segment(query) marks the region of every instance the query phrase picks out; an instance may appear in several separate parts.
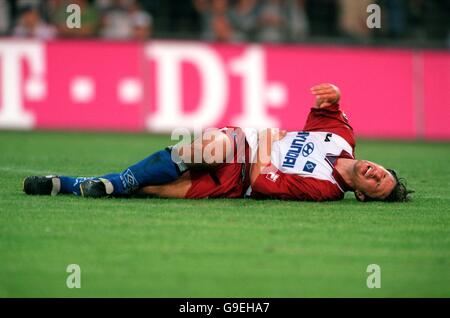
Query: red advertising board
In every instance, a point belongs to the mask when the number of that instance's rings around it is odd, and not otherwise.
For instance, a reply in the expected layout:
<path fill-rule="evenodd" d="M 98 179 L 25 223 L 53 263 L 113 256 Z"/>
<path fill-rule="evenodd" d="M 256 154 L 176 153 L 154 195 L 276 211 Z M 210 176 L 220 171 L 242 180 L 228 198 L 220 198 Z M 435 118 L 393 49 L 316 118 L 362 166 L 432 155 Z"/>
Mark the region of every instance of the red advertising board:
<path fill-rule="evenodd" d="M 248 127 L 276 127 L 292 130 L 301 130 L 308 111 L 314 101 L 308 89 L 317 83 L 332 82 L 339 86 L 343 92 L 341 105 L 352 123 L 357 136 L 383 138 L 407 138 L 450 139 L 450 127 L 447 123 L 450 117 L 450 52 L 445 52 L 337 47 L 238 45 L 215 45 L 196 42 L 153 41 L 144 44 L 92 41 L 63 41 L 49 42 L 0 40 L 0 129 L 65 129 L 169 132 L 174 128 L 185 127 L 189 128 L 214 127 L 229 125 Z"/>

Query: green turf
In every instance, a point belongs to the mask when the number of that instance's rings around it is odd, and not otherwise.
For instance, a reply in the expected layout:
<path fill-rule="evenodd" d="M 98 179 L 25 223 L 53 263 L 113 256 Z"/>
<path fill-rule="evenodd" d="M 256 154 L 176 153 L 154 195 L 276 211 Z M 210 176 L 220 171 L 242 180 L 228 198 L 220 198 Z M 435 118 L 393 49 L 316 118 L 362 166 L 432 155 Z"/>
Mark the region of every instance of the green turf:
<path fill-rule="evenodd" d="M 0 296 L 60 296 L 215 297 L 273 297 L 358 296 L 369 297 L 450 296 L 450 164 L 450 143 L 359 141 L 356 155 L 396 167 L 416 192 L 413 202 L 407 204 L 357 203 L 350 193 L 342 202 L 316 203 L 240 200 L 96 199 L 84 199 L 71 196 L 45 197 L 26 196 L 21 191 L 22 178 L 28 175 L 53 173 L 75 175 L 91 175 L 117 171 L 171 142 L 166 136 L 110 134 L 0 132 Z M 73 263 L 80 264 L 81 272 L 81 289 L 67 289 L 66 284 L 66 266 Z M 366 285 L 366 266 L 373 263 L 381 266 L 381 289 L 368 289 Z"/>

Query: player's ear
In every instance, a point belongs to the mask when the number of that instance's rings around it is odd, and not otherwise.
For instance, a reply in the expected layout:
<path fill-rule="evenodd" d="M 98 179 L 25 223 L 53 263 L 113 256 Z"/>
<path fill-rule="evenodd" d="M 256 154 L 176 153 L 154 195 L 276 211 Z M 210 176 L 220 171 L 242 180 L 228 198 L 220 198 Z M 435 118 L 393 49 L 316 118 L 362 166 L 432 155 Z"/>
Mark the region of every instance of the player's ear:
<path fill-rule="evenodd" d="M 366 198 L 365 194 L 358 190 L 355 190 L 354 192 L 355 196 L 358 201 L 364 202 Z"/>

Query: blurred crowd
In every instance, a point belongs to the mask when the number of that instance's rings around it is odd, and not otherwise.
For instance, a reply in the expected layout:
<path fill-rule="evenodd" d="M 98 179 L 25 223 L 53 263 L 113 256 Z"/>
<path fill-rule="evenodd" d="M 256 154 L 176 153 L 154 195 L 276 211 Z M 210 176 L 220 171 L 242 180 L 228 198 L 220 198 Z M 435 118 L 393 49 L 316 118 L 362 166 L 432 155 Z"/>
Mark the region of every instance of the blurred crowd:
<path fill-rule="evenodd" d="M 11 35 L 17 37 L 32 37 L 46 40 L 57 38 L 83 38 L 98 37 L 117 40 L 145 40 L 151 37 L 164 38 L 200 38 L 204 40 L 220 42 L 249 42 L 292 43 L 325 39 L 353 40 L 364 43 L 378 39 L 397 40 L 408 39 L 412 41 L 450 41 L 450 0 L 177 0 L 150 0 L 146 1 L 130 0 L 22 0 L 14 1 L 0 0 L 0 35 Z M 374 2 L 381 7 L 381 29 L 371 29 L 367 27 L 366 22 L 368 16 L 367 7 Z M 69 14 L 66 9 L 69 4 L 78 4 L 81 9 L 81 28 L 68 28 L 66 21 Z"/>
<path fill-rule="evenodd" d="M 231 42 L 249 41 L 268 42 L 296 42 L 318 38 L 338 38 L 366 43 L 373 39 L 416 39 L 421 40 L 450 39 L 450 0 L 264 0 L 260 1 L 252 0 L 194 0 L 195 9 L 202 16 L 202 37 L 207 40 Z M 370 4 L 378 4 L 381 9 L 381 29 L 371 29 L 367 27 L 367 19 L 369 15 L 367 9 Z"/>
<path fill-rule="evenodd" d="M 151 36 L 153 23 L 151 14 L 142 8 L 141 3 L 136 0 L 98 0 L 94 1 L 82 0 L 22 0 L 12 1 L 0 0 L 0 34 L 9 35 L 16 37 L 38 38 L 44 40 L 50 40 L 56 38 L 86 38 L 99 37 L 107 39 L 120 40 L 132 39 L 141 40 L 147 39 Z M 76 11 L 67 9 L 70 4 L 77 4 L 80 9 L 80 28 L 72 28 L 66 21 L 76 21 L 69 17 Z"/>

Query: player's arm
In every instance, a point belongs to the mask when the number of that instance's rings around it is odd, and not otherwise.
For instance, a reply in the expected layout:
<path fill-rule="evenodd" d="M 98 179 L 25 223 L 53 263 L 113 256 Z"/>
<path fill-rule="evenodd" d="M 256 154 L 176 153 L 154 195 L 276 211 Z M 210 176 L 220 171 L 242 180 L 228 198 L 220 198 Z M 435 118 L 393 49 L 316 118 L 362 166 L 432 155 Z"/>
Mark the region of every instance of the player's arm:
<path fill-rule="evenodd" d="M 269 128 L 258 133 L 258 150 L 256 158 L 256 162 L 252 164 L 250 172 L 250 181 L 252 185 L 256 180 L 260 174 L 265 172 L 265 169 L 271 165 L 271 154 L 273 141 L 274 142 L 281 139 L 286 135 L 286 131 L 274 129 Z"/>
<path fill-rule="evenodd" d="M 311 108 L 311 109 L 303 129 L 305 131 L 319 131 L 332 133 L 338 135 L 346 140 L 354 150 L 355 144 L 355 140 L 353 130 L 345 114 L 341 111 L 339 102 L 341 98 L 341 93 L 338 87 L 332 84 L 320 84 L 311 88 L 311 93 L 316 97 L 315 106 Z"/>

